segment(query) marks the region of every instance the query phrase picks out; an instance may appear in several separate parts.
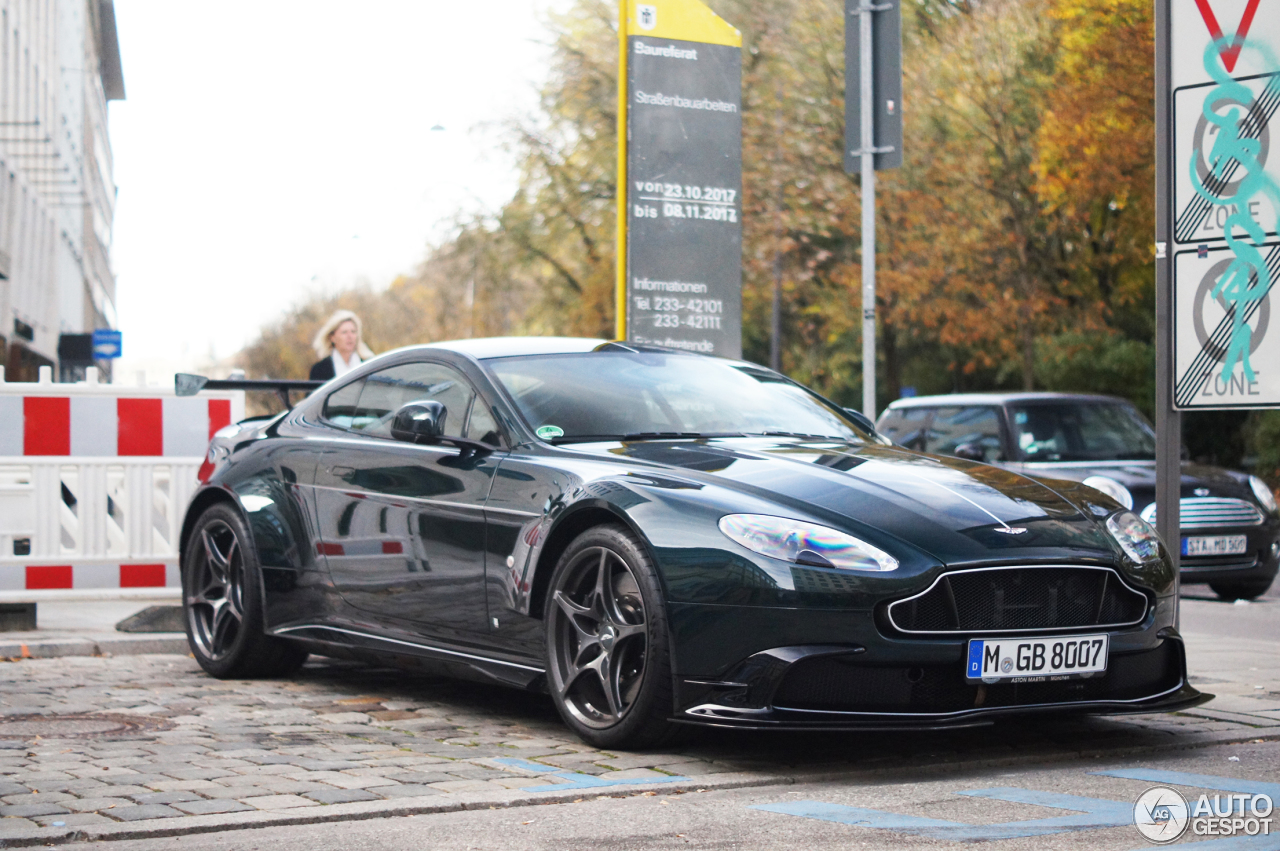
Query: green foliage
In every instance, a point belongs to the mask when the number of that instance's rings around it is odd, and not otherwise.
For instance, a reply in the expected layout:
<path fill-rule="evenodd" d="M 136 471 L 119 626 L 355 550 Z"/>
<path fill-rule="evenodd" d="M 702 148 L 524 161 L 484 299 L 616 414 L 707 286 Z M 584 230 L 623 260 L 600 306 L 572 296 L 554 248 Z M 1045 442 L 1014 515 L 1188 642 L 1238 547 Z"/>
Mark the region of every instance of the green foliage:
<path fill-rule="evenodd" d="M 1245 430 L 1246 447 L 1253 460 L 1253 468 L 1256 473 L 1267 480 L 1273 488 L 1280 487 L 1280 411 L 1259 411 L 1253 413 Z"/>

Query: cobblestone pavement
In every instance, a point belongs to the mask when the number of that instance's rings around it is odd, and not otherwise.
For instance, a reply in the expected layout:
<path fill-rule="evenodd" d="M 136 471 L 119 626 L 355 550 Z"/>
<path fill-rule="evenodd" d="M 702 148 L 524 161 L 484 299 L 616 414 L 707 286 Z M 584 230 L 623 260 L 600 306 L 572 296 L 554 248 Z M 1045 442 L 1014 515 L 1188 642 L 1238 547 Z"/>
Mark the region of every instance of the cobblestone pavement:
<path fill-rule="evenodd" d="M 0 845 L 35 844 L 57 839 L 131 837 L 285 823 L 493 806 L 665 789 L 757 785 L 919 766 L 1045 760 L 1280 735 L 1280 720 L 1258 716 L 1218 718 L 1197 714 L 1022 722 L 945 733 L 817 734 L 755 734 L 698 729 L 690 742 L 669 753 L 609 753 L 586 746 L 563 726 L 546 696 L 329 660 L 314 660 L 290 681 L 219 681 L 206 676 L 189 656 L 155 655 L 106 658 L 79 657 L 0 662 Z"/>

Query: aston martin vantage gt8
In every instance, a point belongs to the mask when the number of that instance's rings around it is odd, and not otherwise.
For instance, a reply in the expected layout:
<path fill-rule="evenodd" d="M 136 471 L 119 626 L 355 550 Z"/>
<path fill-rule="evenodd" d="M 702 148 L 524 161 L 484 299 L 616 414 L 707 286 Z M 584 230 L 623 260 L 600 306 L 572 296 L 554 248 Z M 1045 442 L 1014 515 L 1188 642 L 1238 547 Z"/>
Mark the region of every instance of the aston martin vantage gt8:
<path fill-rule="evenodd" d="M 415 346 L 384 355 L 317 389 L 303 403 L 273 418 L 228 426 L 215 436 L 184 522 L 181 551 L 185 614 L 192 652 L 213 677 L 286 676 L 310 653 L 402 663 L 549 694 L 567 726 L 593 745 L 616 748 L 656 746 L 691 724 L 773 729 L 939 728 L 989 722 L 1002 715 L 1048 712 L 1141 713 L 1185 708 L 1208 699 L 1188 684 L 1171 561 L 1150 525 L 1110 497 L 1074 481 L 1038 480 L 975 461 L 920 453 L 892 445 L 861 418 L 780 374 L 753 364 L 655 347 L 569 338 L 508 338 Z"/>

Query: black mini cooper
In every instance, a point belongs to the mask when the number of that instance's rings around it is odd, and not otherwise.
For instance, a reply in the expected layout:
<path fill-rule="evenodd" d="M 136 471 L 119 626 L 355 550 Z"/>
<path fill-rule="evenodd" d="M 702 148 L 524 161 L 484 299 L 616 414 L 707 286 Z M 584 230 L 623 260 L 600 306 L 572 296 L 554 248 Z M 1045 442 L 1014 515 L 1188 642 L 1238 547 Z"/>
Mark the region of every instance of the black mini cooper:
<path fill-rule="evenodd" d="M 1075 480 L 1101 491 L 1155 524 L 1155 434 L 1149 423 L 1128 401 L 1110 396 L 1062 393 L 1024 392 L 945 395 L 899 399 L 879 418 L 878 431 L 897 443 L 911 449 L 990 463 L 1038 477 Z M 1280 517 L 1272 490 L 1261 479 L 1242 473 L 1184 462 L 1181 486 L 1181 583 L 1206 583 L 1224 599 L 1254 599 L 1269 590 L 1280 564 Z"/>

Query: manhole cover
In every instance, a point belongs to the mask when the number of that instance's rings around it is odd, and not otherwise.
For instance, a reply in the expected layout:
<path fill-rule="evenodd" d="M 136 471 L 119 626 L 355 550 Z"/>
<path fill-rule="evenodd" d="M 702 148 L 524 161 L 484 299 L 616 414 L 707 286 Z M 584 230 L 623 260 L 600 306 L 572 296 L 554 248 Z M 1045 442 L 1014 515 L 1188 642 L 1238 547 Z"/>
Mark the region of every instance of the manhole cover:
<path fill-rule="evenodd" d="M 54 738 L 88 738 L 127 735 L 162 729 L 170 725 L 163 720 L 151 717 L 113 714 L 90 714 L 86 715 L 26 715 L 5 717 L 0 724 L 0 738 L 15 739 Z"/>

